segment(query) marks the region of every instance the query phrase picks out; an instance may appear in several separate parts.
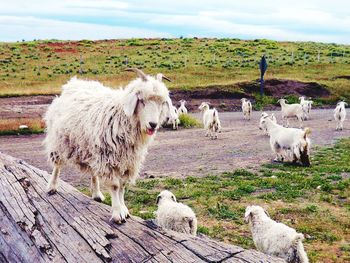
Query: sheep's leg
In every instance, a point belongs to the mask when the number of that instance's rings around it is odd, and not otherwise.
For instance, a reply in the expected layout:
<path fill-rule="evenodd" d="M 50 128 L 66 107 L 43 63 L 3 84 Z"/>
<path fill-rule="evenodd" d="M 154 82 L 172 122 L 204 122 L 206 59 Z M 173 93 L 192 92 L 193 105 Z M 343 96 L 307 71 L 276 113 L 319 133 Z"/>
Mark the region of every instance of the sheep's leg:
<path fill-rule="evenodd" d="M 129 218 L 130 215 L 129 214 L 128 208 L 126 207 L 124 199 L 125 189 L 125 184 L 122 184 L 122 185 L 119 191 L 119 196 L 121 204 L 121 208 L 123 215 L 124 213 L 125 218 Z"/>
<path fill-rule="evenodd" d="M 120 184 L 113 184 L 110 189 L 111 196 L 112 202 L 112 216 L 111 221 L 113 221 L 118 224 L 125 222 L 125 215 L 121 207 L 122 206 L 121 203 L 119 191 L 120 191 Z"/>
<path fill-rule="evenodd" d="M 60 164 L 55 163 L 54 166 L 50 179 L 48 183 L 47 190 L 48 194 L 53 194 L 57 192 L 58 184 L 58 179 L 60 174 L 61 166 Z"/>
<path fill-rule="evenodd" d="M 99 202 L 103 202 L 105 198 L 101 191 L 100 190 L 100 185 L 98 176 L 93 175 L 91 178 L 91 187 L 92 197 L 95 201 Z"/>

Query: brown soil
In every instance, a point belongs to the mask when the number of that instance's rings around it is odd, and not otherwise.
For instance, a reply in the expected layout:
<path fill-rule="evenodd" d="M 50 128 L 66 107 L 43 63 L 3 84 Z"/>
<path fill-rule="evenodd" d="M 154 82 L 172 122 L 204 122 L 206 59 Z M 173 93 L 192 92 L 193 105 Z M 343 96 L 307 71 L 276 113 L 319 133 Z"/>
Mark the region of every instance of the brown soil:
<path fill-rule="evenodd" d="M 260 112 L 253 112 L 253 117 L 251 121 L 244 121 L 240 112 L 221 112 L 220 116 L 222 123 L 223 129 L 219 136 L 218 140 L 211 140 L 204 136 L 203 129 L 182 129 L 177 131 L 163 130 L 158 133 L 156 139 L 150 148 L 141 177 L 178 177 L 214 175 L 226 171 L 230 171 L 240 168 L 259 169 L 261 164 L 270 163 L 274 157 L 270 149 L 268 137 L 263 135 L 258 128 L 258 121 L 260 117 Z M 22 159 L 44 170 L 51 171 L 42 147 L 43 133 L 42 135 L 20 136 L 0 136 L 0 151 Z M 312 110 L 311 119 L 304 124 L 312 129 L 312 148 L 316 145 L 327 145 L 333 143 L 335 139 L 350 136 L 350 128 L 349 123 L 345 121 L 345 129 L 340 132 L 335 131 L 335 123 L 332 116 L 332 110 Z M 62 174 L 62 178 L 76 186 L 89 186 L 90 177 L 83 175 L 73 168 L 65 167 Z M 280 122 L 280 112 L 275 112 L 279 122 Z M 200 115 L 196 112 L 193 116 L 200 119 Z M 291 122 L 291 125 L 297 126 L 297 122 Z"/>

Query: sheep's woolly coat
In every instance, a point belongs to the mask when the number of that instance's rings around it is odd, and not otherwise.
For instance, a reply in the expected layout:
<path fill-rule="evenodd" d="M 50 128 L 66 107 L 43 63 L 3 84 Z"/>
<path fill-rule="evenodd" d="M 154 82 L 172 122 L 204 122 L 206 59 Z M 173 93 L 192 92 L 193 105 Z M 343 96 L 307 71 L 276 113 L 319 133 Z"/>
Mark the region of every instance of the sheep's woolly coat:
<path fill-rule="evenodd" d="M 137 94 L 142 93 L 143 99 L 157 99 L 165 101 L 170 100 L 168 91 L 164 84 L 153 78 L 146 82 L 139 78 L 133 81 L 123 89 L 113 90 L 104 86 L 100 82 L 80 80 L 73 77 L 63 88 L 62 95 L 54 100 L 50 106 L 45 116 L 45 120 L 47 128 L 47 133 L 44 143 L 51 163 L 62 164 L 66 163 L 75 165 L 83 171 L 102 178 L 112 180 L 117 176 L 122 176 L 124 180 L 134 182 L 138 174 L 147 152 L 147 146 L 152 141 L 154 136 L 150 136 L 142 132 L 138 117 L 132 112 L 128 112 L 129 104 L 137 103 L 128 99 L 131 93 Z"/>
<path fill-rule="evenodd" d="M 169 191 L 166 190 L 161 192 L 157 199 L 158 206 L 158 210 L 155 212 L 156 216 L 156 221 L 157 225 L 165 229 L 172 230 L 178 232 L 196 235 L 197 229 L 197 220 L 195 215 L 192 209 L 186 205 L 181 203 L 177 203 L 175 196 Z"/>
<path fill-rule="evenodd" d="M 291 263 L 307 263 L 309 262 L 303 246 L 302 241 L 304 238 L 303 234 L 298 233 L 292 228 L 282 223 L 279 223 L 271 219 L 266 211 L 261 206 L 247 206 L 245 214 L 245 221 L 250 224 L 254 243 L 257 249 L 269 255 L 280 257 Z"/>
<path fill-rule="evenodd" d="M 346 110 L 345 106 L 348 105 L 346 102 L 341 101 L 340 103 L 339 101 L 334 111 L 334 118 L 336 122 L 336 130 L 342 130 L 343 128 L 343 122 L 345 121 L 346 115 Z"/>

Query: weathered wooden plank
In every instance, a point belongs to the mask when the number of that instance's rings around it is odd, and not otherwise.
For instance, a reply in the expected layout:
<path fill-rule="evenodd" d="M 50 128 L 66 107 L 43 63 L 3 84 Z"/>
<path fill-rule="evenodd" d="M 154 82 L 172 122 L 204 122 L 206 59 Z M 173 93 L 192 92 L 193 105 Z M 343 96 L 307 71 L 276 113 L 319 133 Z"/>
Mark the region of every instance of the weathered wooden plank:
<path fill-rule="evenodd" d="M 195 237 L 170 231 L 165 231 L 150 222 L 134 217 L 130 218 L 124 225 L 117 225 L 110 222 L 110 207 L 93 201 L 68 184 L 61 181 L 58 194 L 50 196 L 46 194 L 46 186 L 49 174 L 12 157 L 0 153 L 0 262 L 143 262 L 177 262 L 181 263 L 194 262 L 284 262 L 255 251 L 248 251 L 241 248 L 212 240 L 206 237 Z"/>

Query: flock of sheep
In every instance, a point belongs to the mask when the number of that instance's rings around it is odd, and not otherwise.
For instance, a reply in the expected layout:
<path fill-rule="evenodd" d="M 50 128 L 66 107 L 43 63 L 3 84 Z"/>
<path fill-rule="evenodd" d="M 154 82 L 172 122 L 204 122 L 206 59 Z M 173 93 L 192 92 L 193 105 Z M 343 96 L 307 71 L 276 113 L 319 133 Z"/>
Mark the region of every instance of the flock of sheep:
<path fill-rule="evenodd" d="M 74 77 L 63 87 L 62 94 L 53 101 L 45 115 L 46 131 L 45 146 L 49 159 L 53 166 L 52 174 L 48 183 L 48 194 L 54 194 L 58 188 L 58 179 L 62 166 L 66 164 L 76 165 L 82 172 L 91 175 L 91 186 L 92 198 L 97 201 L 103 201 L 104 197 L 100 189 L 100 179 L 110 189 L 112 203 L 112 221 L 121 224 L 130 216 L 124 201 L 125 185 L 136 181 L 147 153 L 148 147 L 161 125 L 169 121 L 175 130 L 179 124 L 178 115 L 186 113 L 185 101 L 181 101 L 181 105 L 177 110 L 173 105 L 167 88 L 163 81 L 169 79 L 160 73 L 155 76 L 148 75 L 136 68 L 126 69 L 135 73 L 139 77 L 122 88 L 115 90 L 104 86 L 96 81 L 81 80 Z M 289 262 L 309 262 L 302 244 L 303 236 L 284 224 L 273 221 L 265 210 L 258 206 L 247 206 L 244 220 L 250 224 L 255 245 L 262 252 L 284 258 Z M 260 120 L 260 129 L 270 136 L 271 147 L 276 155 L 276 159 L 281 161 L 289 159 L 295 161 L 300 160 L 302 164 L 309 166 L 310 130 L 284 127 L 278 124 L 274 115 L 263 113 Z M 156 212 L 156 222 L 162 228 L 197 235 L 197 219 L 191 208 L 176 201 L 176 197 L 171 192 L 164 190 L 157 197 L 158 210 Z M 216 140 L 221 129 L 218 111 L 209 107 L 208 103 L 203 102 L 199 108 L 203 113 L 203 123 L 207 136 Z M 287 121 L 291 117 L 296 117 L 301 122 L 309 117 L 312 102 L 301 98 L 301 104 L 286 104 L 285 100 L 280 100 L 283 119 Z M 335 111 L 335 117 L 337 121 L 337 129 L 342 129 L 346 113 L 345 108 L 346 103 L 339 102 Z M 250 119 L 252 106 L 249 100 L 242 98 L 242 110 L 246 119 Z"/>

